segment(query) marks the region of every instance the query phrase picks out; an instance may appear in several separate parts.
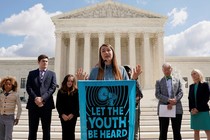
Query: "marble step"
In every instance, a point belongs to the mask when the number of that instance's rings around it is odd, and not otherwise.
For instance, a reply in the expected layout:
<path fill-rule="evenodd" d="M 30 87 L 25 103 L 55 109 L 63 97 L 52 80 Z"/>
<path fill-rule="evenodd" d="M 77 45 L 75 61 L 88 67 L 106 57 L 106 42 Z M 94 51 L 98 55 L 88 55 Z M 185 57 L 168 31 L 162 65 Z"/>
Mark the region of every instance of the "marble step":
<path fill-rule="evenodd" d="M 154 97 L 153 93 L 149 93 L 145 94 L 144 99 L 141 104 L 140 125 L 140 130 L 141 140 L 158 140 L 159 134 L 159 125 L 157 113 L 157 103 L 156 99 L 151 98 L 150 96 Z M 13 138 L 13 140 L 27 140 L 28 132 L 28 113 L 26 109 L 25 108 L 25 104 L 22 104 L 23 108 L 23 110 L 20 121 L 18 125 L 14 127 Z M 185 98 L 182 103 L 183 103 L 184 115 L 183 114 L 182 129 L 182 134 L 183 140 L 193 140 L 193 130 L 190 129 L 190 115 L 188 109 L 188 105 L 187 100 L 185 95 Z M 52 113 L 51 135 L 51 140 L 61 140 L 61 126 L 57 111 L 55 108 Z M 75 136 L 76 134 L 76 140 L 80 140 L 80 119 L 79 117 L 76 126 L 76 131 Z M 40 123 L 38 131 L 38 139 L 36 140 L 41 140 L 42 136 L 41 123 Z M 172 140 L 173 132 L 172 134 L 171 124 L 169 127 L 168 138 L 168 140 Z M 201 130 L 201 140 L 207 139 L 206 138 L 205 133 Z"/>
<path fill-rule="evenodd" d="M 142 139 L 140 140 L 145 139 L 158 140 L 159 132 L 140 132 L 141 137 Z M 14 139 L 21 139 L 23 140 L 27 139 L 28 133 L 29 132 L 13 132 L 13 135 Z M 192 139 L 193 137 L 193 131 L 182 131 L 181 134 L 182 134 L 182 138 L 185 139 Z M 62 136 L 61 132 L 52 132 L 51 135 L 52 139 L 62 140 L 61 139 L 61 134 Z M 172 136 L 173 134 L 170 130 L 168 133 L 168 139 L 172 139 Z M 37 136 L 40 140 L 42 137 L 42 132 L 38 132 L 37 135 Z M 201 132 L 200 137 L 202 138 L 206 138 L 206 137 L 204 132 Z M 80 139 L 80 133 L 75 133 L 76 138 L 79 139 Z"/>

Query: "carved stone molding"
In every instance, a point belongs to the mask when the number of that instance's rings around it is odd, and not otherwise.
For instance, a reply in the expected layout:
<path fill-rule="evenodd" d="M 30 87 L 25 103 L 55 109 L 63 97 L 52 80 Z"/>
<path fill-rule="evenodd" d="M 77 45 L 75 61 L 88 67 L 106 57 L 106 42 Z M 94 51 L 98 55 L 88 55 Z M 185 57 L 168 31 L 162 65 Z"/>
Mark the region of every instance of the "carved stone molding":
<path fill-rule="evenodd" d="M 148 35 L 151 35 L 147 32 L 143 32 L 143 38 L 148 39 L 151 37 Z"/>
<path fill-rule="evenodd" d="M 163 38 L 164 36 L 164 32 L 158 32 L 155 34 L 156 38 Z"/>
<path fill-rule="evenodd" d="M 119 32 L 115 32 L 114 34 L 115 38 L 121 38 L 121 33 Z"/>
<path fill-rule="evenodd" d="M 105 33 L 101 32 L 99 32 L 98 35 L 99 38 L 104 37 L 105 37 Z"/>
<path fill-rule="evenodd" d="M 84 34 L 84 38 L 90 38 L 91 37 L 91 33 L 89 32 L 85 32 Z"/>
<path fill-rule="evenodd" d="M 62 33 L 60 32 L 55 32 L 56 39 L 57 38 L 62 38 Z"/>
<path fill-rule="evenodd" d="M 136 33 L 132 32 L 129 32 L 128 35 L 129 38 L 134 37 L 132 38 L 136 37 Z"/>
<path fill-rule="evenodd" d="M 151 42 L 153 47 L 156 47 L 157 45 L 157 41 L 159 40 L 155 37 L 156 38 L 152 38 Z"/>
<path fill-rule="evenodd" d="M 76 38 L 77 37 L 77 33 L 75 33 L 69 32 L 69 37 L 72 38 Z"/>
<path fill-rule="evenodd" d="M 69 45 L 69 41 L 71 41 L 67 38 L 63 38 L 63 42 L 65 46 L 68 46 Z"/>
<path fill-rule="evenodd" d="M 78 11 L 77 13 L 70 14 L 60 18 L 63 19 L 80 18 L 160 18 L 151 14 L 147 14 L 142 12 L 136 11 L 136 10 L 125 7 L 118 5 L 110 3 L 107 4 L 91 9 L 86 9 L 82 11 Z"/>

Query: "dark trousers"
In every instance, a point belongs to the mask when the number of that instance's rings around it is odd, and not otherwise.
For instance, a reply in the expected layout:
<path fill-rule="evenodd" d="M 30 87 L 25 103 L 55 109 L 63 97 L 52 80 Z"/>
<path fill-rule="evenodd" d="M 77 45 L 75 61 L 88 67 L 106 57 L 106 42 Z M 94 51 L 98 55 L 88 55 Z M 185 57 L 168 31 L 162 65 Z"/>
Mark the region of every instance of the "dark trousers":
<path fill-rule="evenodd" d="M 173 130 L 173 136 L 174 140 L 179 140 L 183 139 L 181 137 L 181 132 L 180 134 L 181 129 L 182 115 L 183 114 L 176 114 L 176 118 L 171 118 L 172 128 Z M 159 140 L 167 140 L 167 135 L 169 123 L 169 119 L 171 119 L 167 117 L 159 117 L 159 127 L 160 131 Z"/>
<path fill-rule="evenodd" d="M 61 117 L 60 121 L 61 119 L 62 131 L 62 140 L 75 140 L 75 129 L 77 118 L 78 117 L 75 117 L 70 120 L 68 121 L 64 121 Z"/>
<path fill-rule="evenodd" d="M 52 109 L 45 109 L 43 106 L 42 108 L 32 109 L 28 109 L 29 125 L 29 133 L 28 140 L 36 140 L 37 138 L 37 132 L 39 124 L 39 120 L 41 119 L 42 128 L 43 134 L 43 140 L 50 140 L 50 131 L 52 111 Z"/>
<path fill-rule="evenodd" d="M 135 121 L 135 129 L 134 140 L 137 140 L 138 136 L 138 129 L 139 131 L 139 138 L 140 140 L 140 132 L 139 128 L 140 130 L 140 125 L 139 127 L 140 123 L 140 105 L 138 105 L 135 110 L 136 111 L 135 114 L 136 112 Z"/>

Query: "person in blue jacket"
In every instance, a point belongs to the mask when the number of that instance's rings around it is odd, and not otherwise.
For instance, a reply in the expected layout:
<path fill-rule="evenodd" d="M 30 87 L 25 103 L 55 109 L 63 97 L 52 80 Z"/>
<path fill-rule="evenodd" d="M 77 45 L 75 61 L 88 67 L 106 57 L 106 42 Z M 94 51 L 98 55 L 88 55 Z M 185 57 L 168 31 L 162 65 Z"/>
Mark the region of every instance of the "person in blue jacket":
<path fill-rule="evenodd" d="M 119 66 L 117 62 L 116 56 L 115 52 L 113 48 L 110 44 L 102 44 L 102 45 L 99 49 L 99 59 L 97 65 L 91 71 L 89 77 L 86 72 L 83 72 L 83 70 L 81 68 L 77 70 L 76 76 L 78 80 L 83 80 L 87 79 L 92 80 L 129 80 L 129 78 L 126 71 L 123 66 Z M 140 74 L 142 73 L 141 66 L 139 65 L 138 64 L 135 70 L 132 75 L 132 79 L 137 79 Z"/>
<path fill-rule="evenodd" d="M 78 80 L 130 80 L 126 71 L 124 67 L 118 65 L 116 56 L 115 52 L 113 48 L 110 44 L 102 44 L 102 45 L 99 49 L 99 59 L 97 65 L 93 68 L 92 69 L 89 76 L 81 69 L 78 69 L 77 73 L 76 74 Z M 142 73 L 141 66 L 139 65 L 137 65 L 133 72 L 131 79 L 137 79 L 140 74 Z M 110 101 L 109 104 L 112 105 L 112 101 Z M 116 98 L 112 96 L 112 99 Z"/>

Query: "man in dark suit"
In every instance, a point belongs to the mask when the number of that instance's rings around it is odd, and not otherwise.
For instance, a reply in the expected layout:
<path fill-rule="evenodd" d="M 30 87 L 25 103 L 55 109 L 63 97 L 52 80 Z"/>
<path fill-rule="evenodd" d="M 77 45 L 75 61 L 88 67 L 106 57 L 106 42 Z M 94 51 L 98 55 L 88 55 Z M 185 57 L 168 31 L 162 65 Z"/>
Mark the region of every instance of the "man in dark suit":
<path fill-rule="evenodd" d="M 35 70 L 30 71 L 27 79 L 26 88 L 27 92 L 29 96 L 26 108 L 28 109 L 29 125 L 29 133 L 28 140 L 36 140 L 37 138 L 37 132 L 39 123 L 39 119 L 41 119 L 43 134 L 43 140 L 50 140 L 50 133 L 51 119 L 52 111 L 55 107 L 54 103 L 53 96 L 52 96 L 55 91 L 56 87 L 56 77 L 55 73 L 47 69 L 48 65 L 48 56 L 44 55 L 40 55 L 38 58 L 38 62 L 39 68 Z"/>
<path fill-rule="evenodd" d="M 158 105 L 158 115 L 159 113 L 159 106 L 162 105 L 167 105 L 167 109 L 170 110 L 175 106 L 176 106 L 176 110 L 175 114 L 176 114 L 175 118 L 171 118 L 173 132 L 173 136 L 174 140 L 182 140 L 181 135 L 180 130 L 181 132 L 181 126 L 183 110 L 181 102 L 181 97 L 182 99 L 183 93 L 182 86 L 180 80 L 172 76 L 171 77 L 172 69 L 172 68 L 170 64 L 168 63 L 164 63 L 162 67 L 163 73 L 164 73 L 164 77 L 161 79 L 156 81 L 156 86 L 155 95 L 158 100 L 159 100 Z M 160 117 L 159 115 L 159 127 L 160 131 L 159 140 L 167 140 L 167 135 L 169 123 L 169 117 Z"/>

